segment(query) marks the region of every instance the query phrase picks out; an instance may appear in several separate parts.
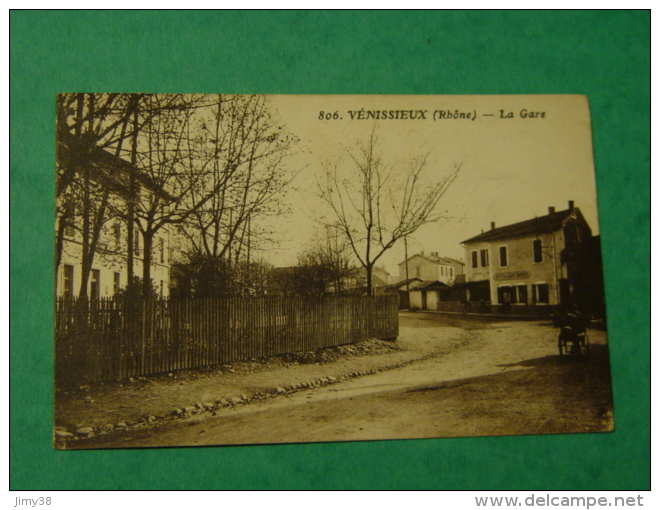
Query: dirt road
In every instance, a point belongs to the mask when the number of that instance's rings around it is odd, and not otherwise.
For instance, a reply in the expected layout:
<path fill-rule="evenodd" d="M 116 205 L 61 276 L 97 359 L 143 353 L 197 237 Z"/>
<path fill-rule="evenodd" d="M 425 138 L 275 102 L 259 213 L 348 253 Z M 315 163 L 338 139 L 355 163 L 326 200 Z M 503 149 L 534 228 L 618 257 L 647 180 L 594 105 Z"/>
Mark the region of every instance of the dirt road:
<path fill-rule="evenodd" d="M 184 445 L 250 444 L 439 437 L 609 431 L 613 427 L 608 357 L 605 332 L 589 330 L 591 346 L 588 356 L 559 357 L 556 346 L 556 329 L 543 322 L 492 322 L 429 314 L 410 314 L 402 317 L 401 336 L 404 341 L 430 345 L 442 338 L 452 337 L 456 347 L 450 350 L 439 350 L 432 356 L 404 367 L 222 411 L 212 418 L 187 420 L 149 429 L 136 430 L 80 441 L 73 447 L 96 448 L 150 447 Z"/>

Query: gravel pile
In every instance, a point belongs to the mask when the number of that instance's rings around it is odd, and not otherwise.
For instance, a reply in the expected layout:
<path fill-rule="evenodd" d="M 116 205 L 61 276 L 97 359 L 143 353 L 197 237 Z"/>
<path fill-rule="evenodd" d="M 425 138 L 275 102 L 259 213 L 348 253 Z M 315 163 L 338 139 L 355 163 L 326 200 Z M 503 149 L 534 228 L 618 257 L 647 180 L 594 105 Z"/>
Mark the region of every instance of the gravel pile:
<path fill-rule="evenodd" d="M 349 356 L 361 356 L 385 354 L 396 352 L 402 350 L 393 342 L 373 339 L 353 344 L 325 348 L 282 355 L 275 357 L 287 363 L 308 364 L 321 364 L 334 362 L 341 358 Z"/>

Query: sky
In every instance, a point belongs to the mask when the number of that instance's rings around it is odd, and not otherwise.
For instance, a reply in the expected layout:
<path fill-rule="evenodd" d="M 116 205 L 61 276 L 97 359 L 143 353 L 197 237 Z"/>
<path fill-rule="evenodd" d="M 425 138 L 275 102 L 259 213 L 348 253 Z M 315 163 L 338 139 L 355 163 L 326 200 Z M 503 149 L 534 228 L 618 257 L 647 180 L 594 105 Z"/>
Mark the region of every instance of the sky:
<path fill-rule="evenodd" d="M 310 243 L 319 226 L 318 218 L 329 212 L 319 198 L 317 182 L 324 174 L 324 165 L 336 164 L 346 179 L 354 176 L 355 168 L 349 160 L 347 151 L 354 149 L 357 141 L 365 141 L 375 128 L 379 141 L 378 148 L 385 162 L 403 175 L 412 157 L 427 156 L 423 182 L 430 184 L 460 166 L 458 177 L 436 206 L 448 219 L 424 226 L 408 239 L 408 256 L 423 251 L 460 259 L 466 258 L 461 242 L 490 228 L 491 221 L 501 226 L 547 214 L 551 205 L 559 211 L 567 208 L 569 199 L 581 210 L 595 235 L 599 232 L 598 225 L 590 116 L 586 97 L 574 95 L 490 96 L 338 96 L 291 95 L 270 97 L 271 109 L 283 127 L 299 138 L 296 151 L 286 162 L 297 175 L 287 196 L 291 212 L 276 221 L 278 245 L 263 255 L 276 266 L 294 265 L 301 250 Z M 404 246 L 401 240 L 378 261 L 398 280 L 398 264 L 404 260 Z M 369 111 L 379 111 L 386 119 L 367 118 Z M 416 119 L 400 119 L 404 110 Z"/>

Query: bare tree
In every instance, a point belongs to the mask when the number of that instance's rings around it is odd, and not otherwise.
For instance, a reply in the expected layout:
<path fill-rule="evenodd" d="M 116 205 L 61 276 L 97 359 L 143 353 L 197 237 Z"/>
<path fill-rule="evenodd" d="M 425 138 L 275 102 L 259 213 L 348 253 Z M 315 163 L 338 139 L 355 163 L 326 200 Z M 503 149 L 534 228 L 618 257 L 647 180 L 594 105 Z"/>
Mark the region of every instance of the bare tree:
<path fill-rule="evenodd" d="M 328 261 L 323 258 L 321 253 L 312 251 L 303 253 L 298 257 L 298 263 L 294 268 L 290 275 L 290 286 L 294 293 L 308 297 L 319 298 L 331 292 L 332 286 L 336 280 L 332 265 Z"/>
<path fill-rule="evenodd" d="M 220 182 L 213 188 L 203 187 L 203 175 L 214 158 L 200 159 L 193 146 L 194 135 L 190 131 L 192 117 L 198 110 L 213 106 L 206 96 L 156 94 L 147 96 L 147 117 L 140 131 L 136 159 L 140 172 L 141 184 L 149 191 L 142 194 L 142 185 L 134 188 L 130 203 L 132 211 L 126 210 L 128 223 L 134 222 L 143 240 L 142 281 L 145 297 L 152 284 L 151 276 L 154 242 L 157 233 L 167 226 L 180 224 L 190 215 L 205 204 L 222 187 Z M 158 115 L 151 115 L 152 111 L 157 111 Z"/>
<path fill-rule="evenodd" d="M 100 248 L 103 231 L 108 221 L 119 217 L 127 226 L 127 264 L 129 283 L 133 275 L 133 258 L 137 236 L 142 237 L 144 254 L 142 281 L 146 291 L 151 285 L 152 250 L 156 234 L 167 226 L 186 226 L 180 230 L 187 238 L 190 251 L 213 257 L 226 257 L 235 264 L 246 257 L 249 264 L 251 246 L 264 232 L 256 220 L 282 210 L 282 192 L 290 180 L 280 164 L 294 140 L 271 119 L 265 96 L 227 96 L 151 94 L 61 94 L 57 102 L 57 188 L 58 202 L 56 239 L 56 262 L 59 267 L 66 229 L 76 228 L 81 241 L 82 275 L 80 294 L 85 297 L 95 255 Z M 122 200 L 111 200 L 114 195 L 120 196 Z"/>
<path fill-rule="evenodd" d="M 308 247 L 298 255 L 297 265 L 280 278 L 287 281 L 281 281 L 280 286 L 287 289 L 296 294 L 313 297 L 321 297 L 330 293 L 340 295 L 353 290 L 358 279 L 357 270 L 352 253 L 340 233 L 332 228 L 327 228 L 322 235 L 316 234 Z"/>
<path fill-rule="evenodd" d="M 281 164 L 296 140 L 274 123 L 268 108 L 267 97 L 260 95 L 228 95 L 218 97 L 216 104 L 197 119 L 194 128 L 198 134 L 194 141 L 201 158 L 209 161 L 198 187 L 192 190 L 190 201 L 199 202 L 210 189 L 219 190 L 192 212 L 181 226 L 180 233 L 187 241 L 189 252 L 205 256 L 226 258 L 237 264 L 255 245 L 255 239 L 263 239 L 266 233 L 258 219 L 279 213 L 283 207 L 283 194 L 293 175 Z"/>
<path fill-rule="evenodd" d="M 269 290 L 271 277 L 273 266 L 262 258 L 256 260 L 240 262 L 232 266 L 232 273 L 237 285 L 239 295 L 250 296 L 257 296 L 261 297 L 267 295 Z"/>
<path fill-rule="evenodd" d="M 355 148 L 346 151 L 352 164 L 350 170 L 346 168 L 340 173 L 337 165 L 326 167 L 325 178 L 319 185 L 321 199 L 329 206 L 332 214 L 331 224 L 343 234 L 356 257 L 365 269 L 367 293 L 372 294 L 372 271 L 376 263 L 385 252 L 394 246 L 397 241 L 416 232 L 422 226 L 446 218 L 436 208 L 440 200 L 457 176 L 460 169 L 459 164 L 444 177 L 430 185 L 422 183 L 422 174 L 427 165 L 427 156 L 412 157 L 404 166 L 385 164 L 378 149 L 378 139 L 374 128 L 366 142 L 358 142 Z"/>

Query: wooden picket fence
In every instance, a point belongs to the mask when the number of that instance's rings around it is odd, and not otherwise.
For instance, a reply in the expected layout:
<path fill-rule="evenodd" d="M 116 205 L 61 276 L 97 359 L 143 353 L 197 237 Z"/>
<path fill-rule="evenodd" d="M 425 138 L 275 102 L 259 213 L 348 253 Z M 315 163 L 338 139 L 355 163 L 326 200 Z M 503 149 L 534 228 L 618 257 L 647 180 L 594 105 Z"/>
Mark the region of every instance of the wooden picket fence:
<path fill-rule="evenodd" d="M 61 386 L 111 380 L 282 354 L 353 343 L 371 338 L 392 339 L 398 336 L 398 297 L 389 296 L 363 296 L 329 297 L 318 300 L 292 296 L 253 298 L 163 299 L 144 300 L 112 299 L 86 300 L 59 298 L 56 304 L 55 345 L 55 367 L 57 383 Z"/>

